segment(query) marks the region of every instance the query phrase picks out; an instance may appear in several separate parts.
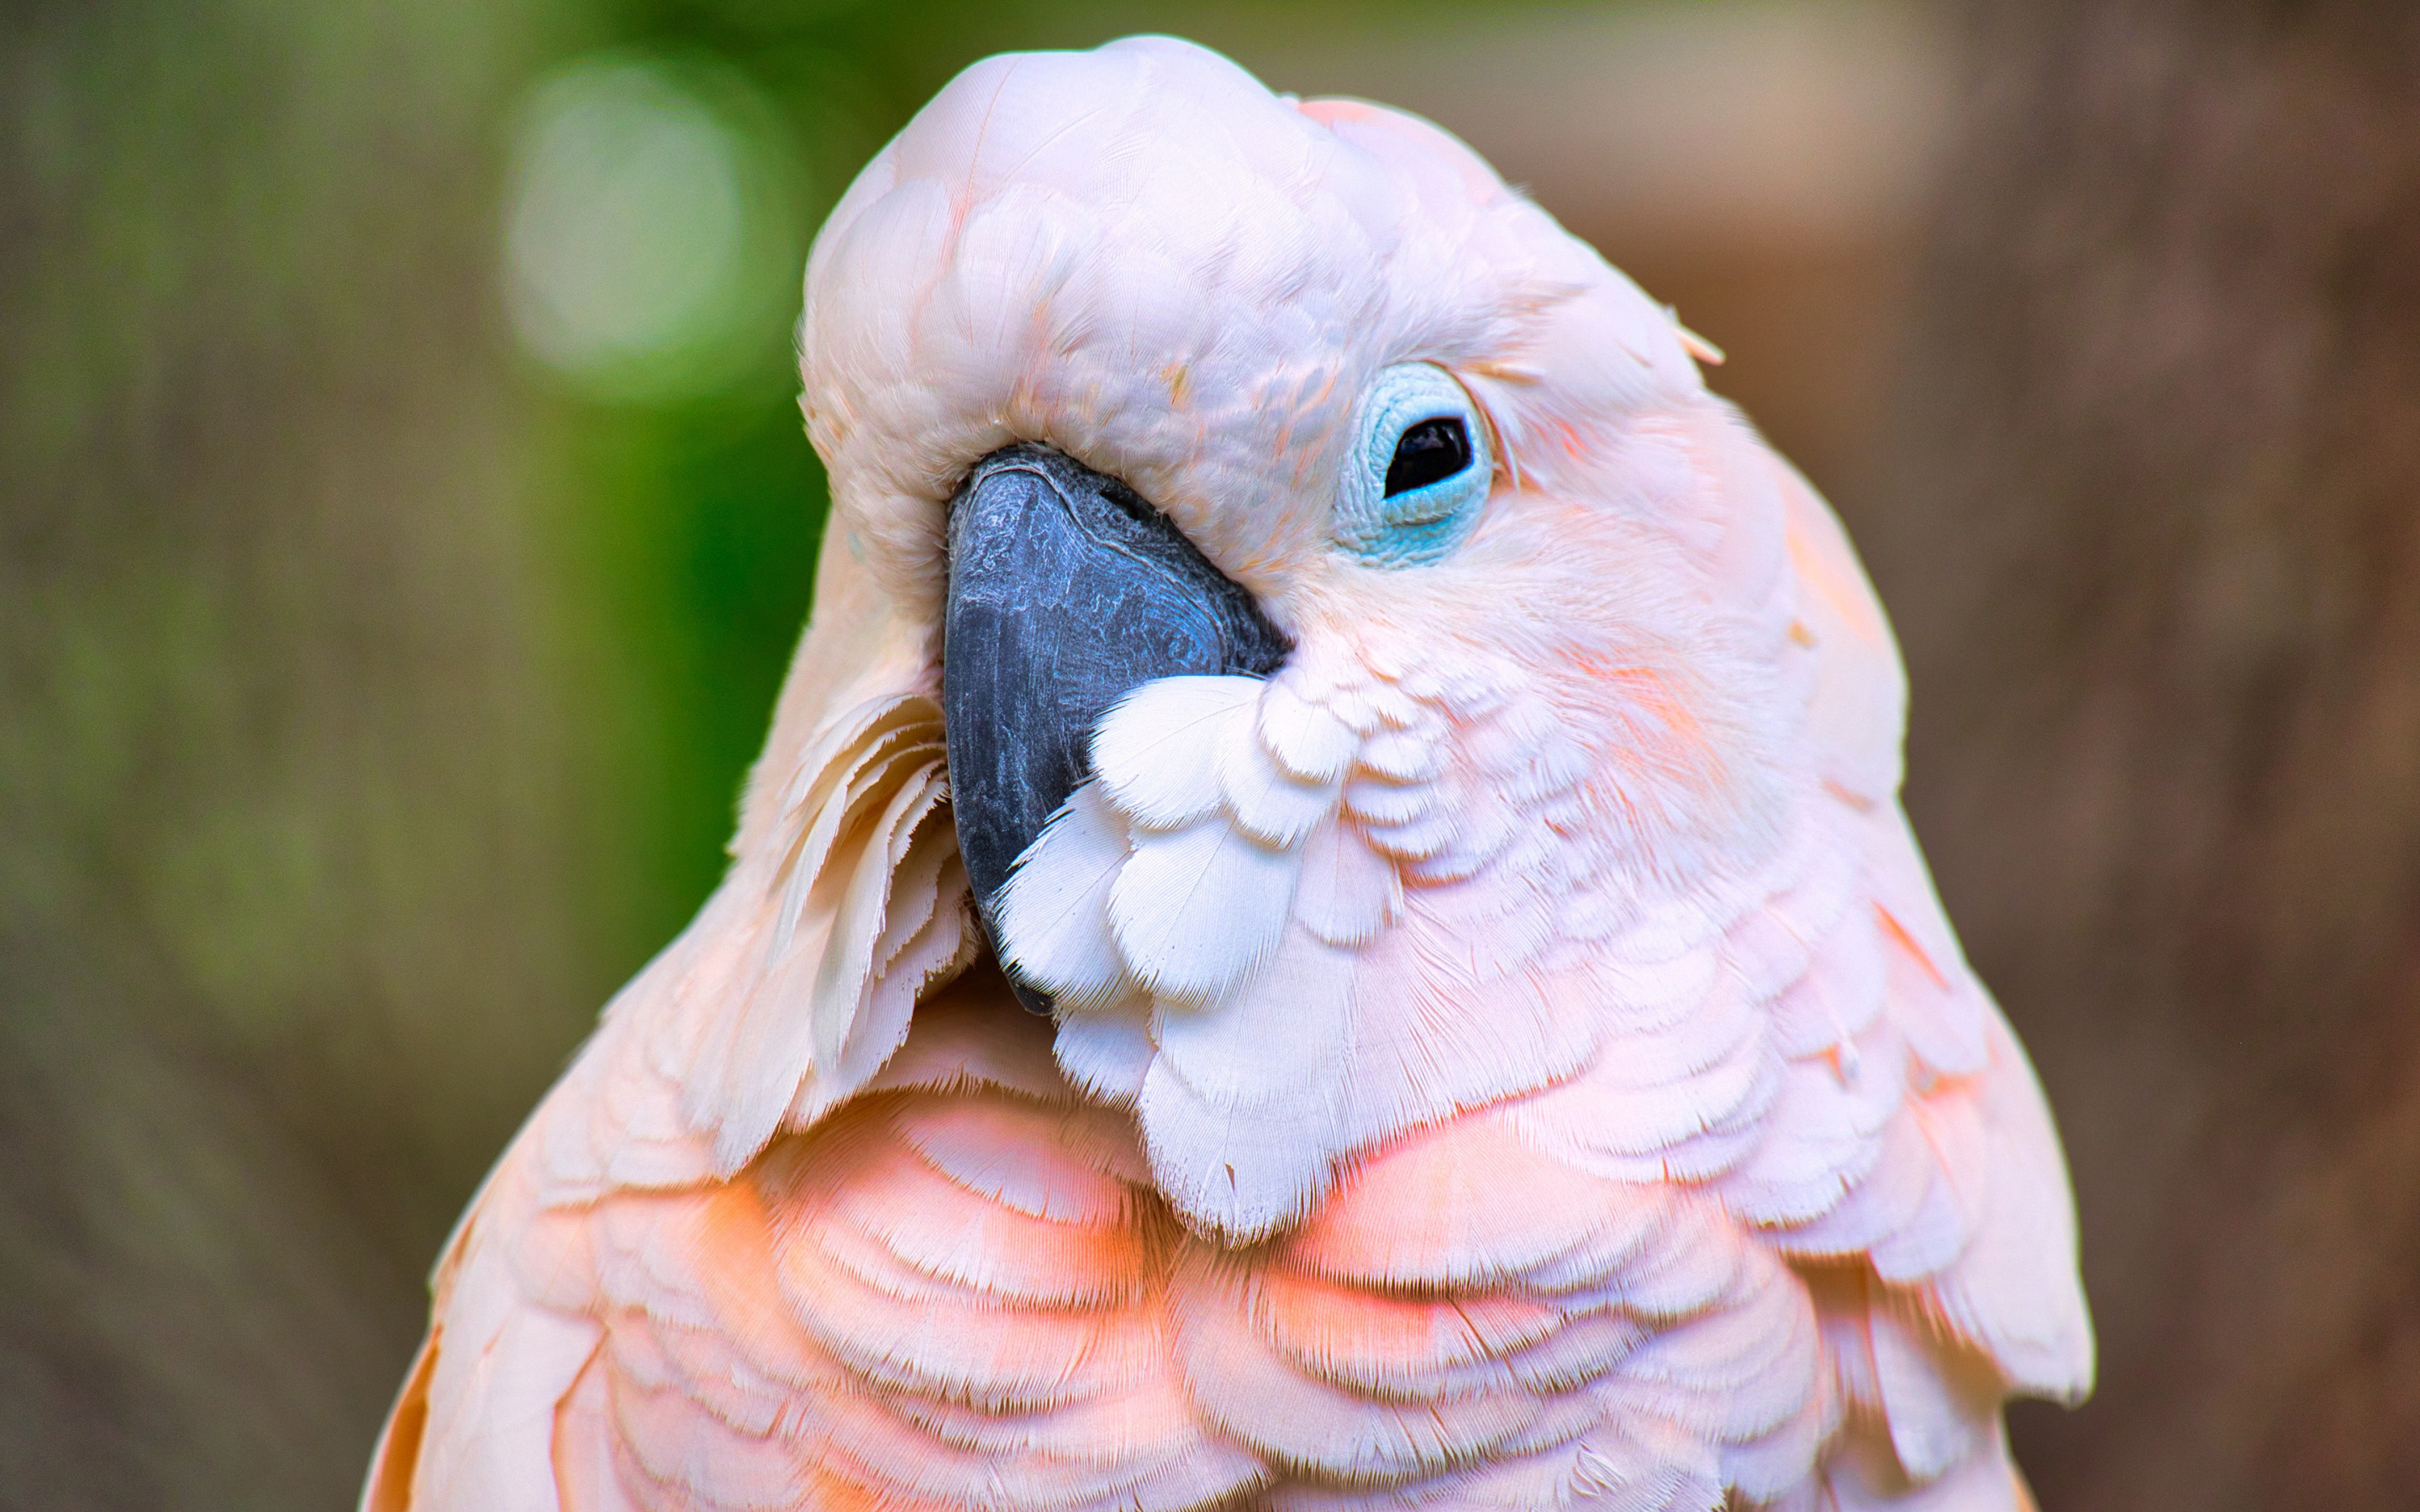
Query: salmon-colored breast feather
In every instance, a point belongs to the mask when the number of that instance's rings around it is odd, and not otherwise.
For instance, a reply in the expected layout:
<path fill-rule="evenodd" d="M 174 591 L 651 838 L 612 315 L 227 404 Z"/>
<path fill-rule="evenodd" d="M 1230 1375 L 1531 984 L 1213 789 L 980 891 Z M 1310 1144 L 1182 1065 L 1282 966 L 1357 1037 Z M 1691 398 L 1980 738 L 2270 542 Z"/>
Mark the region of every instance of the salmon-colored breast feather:
<path fill-rule="evenodd" d="M 987 61 L 954 82 L 864 172 L 817 240 L 801 331 L 805 413 L 834 487 L 814 617 L 748 792 L 730 875 L 683 935 L 630 984 L 503 1158 L 440 1262 L 430 1335 L 377 1454 L 368 1509 L 1092 1509 L 1469 1507 L 2009 1509 L 2029 1506 L 2000 1422 L 2009 1394 L 2080 1399 L 2093 1372 L 2067 1180 L 2047 1108 L 2022 1049 L 1960 953 L 1897 802 L 1903 685 L 1888 627 L 1826 506 L 1700 379 L 1669 316 L 1441 131 L 1375 106 L 1277 98 L 1214 54 L 1162 39 Z M 985 941 L 954 830 L 940 678 L 945 505 L 975 460 L 1015 441 L 1041 442 L 1133 486 L 1262 605 L 1294 647 L 1273 676 L 1175 676 L 1137 688 L 1094 732 L 1091 773 L 1014 872 Z M 1425 565 L 1376 563 L 1337 545 L 1338 484 L 1370 376 L 1410 362 L 1448 373 L 1481 413 L 1496 475 L 1468 538 Z M 1054 996 L 1050 1020 L 1016 1009 L 1002 966 Z"/>

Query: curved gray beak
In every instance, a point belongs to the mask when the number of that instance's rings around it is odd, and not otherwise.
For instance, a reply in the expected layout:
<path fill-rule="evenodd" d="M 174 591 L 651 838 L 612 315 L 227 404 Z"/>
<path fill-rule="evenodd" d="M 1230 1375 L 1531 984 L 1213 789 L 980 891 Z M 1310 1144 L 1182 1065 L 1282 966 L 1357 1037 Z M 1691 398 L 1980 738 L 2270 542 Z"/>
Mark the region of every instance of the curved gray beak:
<path fill-rule="evenodd" d="M 1244 590 L 1220 573 L 1167 517 L 1123 485 L 1046 447 L 1020 443 L 988 455 L 973 468 L 949 506 L 949 575 L 943 648 L 943 702 L 953 807 L 962 856 L 989 932 L 993 905 L 1015 862 L 1090 770 L 1089 742 L 1099 720 L 1126 692 L 1147 682 L 1178 674 L 1267 675 L 1280 666 L 1292 647 Z M 1012 983 L 1028 1010 L 1049 1012 L 1047 995 L 1014 980 Z"/>

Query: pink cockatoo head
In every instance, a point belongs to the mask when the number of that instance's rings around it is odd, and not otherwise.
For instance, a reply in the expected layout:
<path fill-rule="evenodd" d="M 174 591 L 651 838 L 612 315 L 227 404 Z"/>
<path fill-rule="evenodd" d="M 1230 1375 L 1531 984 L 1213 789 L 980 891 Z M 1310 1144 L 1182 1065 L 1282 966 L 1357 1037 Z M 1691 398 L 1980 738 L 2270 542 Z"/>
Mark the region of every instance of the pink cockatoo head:
<path fill-rule="evenodd" d="M 1225 813 L 1235 855 L 1218 853 L 1214 799 L 1152 804 L 1106 768 L 1103 816 L 1137 858 L 1190 847 L 1136 873 L 1120 906 L 1063 897 L 1078 881 L 1034 868 L 1023 910 L 993 917 L 1002 952 L 1028 983 L 1058 991 L 1064 1054 L 1140 1109 L 1164 1177 L 1196 1220 L 1248 1234 L 1304 1209 L 1336 1157 L 1398 1128 L 1567 1072 L 1593 1035 L 1538 984 L 1590 969 L 1575 945 L 1680 910 L 1716 923 L 1787 847 L 1796 796 L 1825 779 L 1883 802 L 1896 780 L 1896 665 L 1878 618 L 1856 624 L 1881 721 L 1846 747 L 1811 729 L 1808 612 L 1790 565 L 1795 479 L 1703 384 L 1674 318 L 1441 130 L 1374 105 L 1278 97 L 1217 54 L 1168 39 L 1135 39 L 1089 54 L 997 57 L 960 75 L 861 177 L 816 243 L 801 329 L 805 413 L 833 483 L 833 543 L 881 585 L 865 612 L 892 622 L 905 662 L 940 662 L 951 501 L 983 459 L 1034 442 L 1132 489 L 1251 600 L 1293 649 L 1247 715 L 1282 804 L 1295 784 L 1302 814 L 1272 831 Z M 1390 494 L 1388 475 L 1413 429 L 1454 425 L 1462 475 Z M 1344 889 L 1325 927 L 1264 906 L 1241 927 L 1221 912 L 1231 889 L 1300 896 L 1307 868 Z M 1301 1091 L 1302 1057 L 1331 1073 L 1256 1155 L 1205 1131 Z M 1130 748 L 1170 722 L 1212 734 L 1181 687 L 1126 717 Z M 1293 1037 L 1195 1046 L 1187 1076 L 1168 1041 L 1220 1025 L 1256 1037 L 1289 1016 Z M 1799 505 L 1800 555 L 1849 563 L 1820 505 Z M 1071 908 L 1108 926 L 1080 942 L 1036 933 Z M 957 773 L 960 829 L 985 795 Z M 1076 733 L 1112 768 L 1109 727 Z M 1477 919 L 1489 960 L 1468 961 Z"/>

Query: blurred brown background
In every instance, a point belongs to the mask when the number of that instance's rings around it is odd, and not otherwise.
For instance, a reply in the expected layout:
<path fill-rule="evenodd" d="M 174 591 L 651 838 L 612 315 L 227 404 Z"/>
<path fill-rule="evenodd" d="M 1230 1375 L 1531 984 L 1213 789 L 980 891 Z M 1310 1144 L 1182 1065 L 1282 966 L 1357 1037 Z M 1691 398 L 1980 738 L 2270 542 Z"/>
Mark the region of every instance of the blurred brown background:
<path fill-rule="evenodd" d="M 1954 917 L 2040 1063 L 2074 1164 L 2104 1374 L 2090 1406 L 2012 1416 L 2045 1510 L 2420 1505 L 2420 7 L 2379 0 L 1743 0 L 1291 6 L 918 0 L 8 0 L 0 6 L 0 1507 L 269 1509 L 345 1506 L 423 1317 L 422 1273 L 471 1186 L 615 984 L 676 928 L 713 880 L 730 802 L 804 610 L 823 486 L 792 409 L 784 330 L 804 239 L 859 163 L 954 69 L 990 51 L 1175 29 L 1229 51 L 1281 89 L 1373 95 L 1437 117 L 1732 354 L 1716 377 L 1840 506 L 1898 621 L 1916 685 L 1909 798 Z"/>

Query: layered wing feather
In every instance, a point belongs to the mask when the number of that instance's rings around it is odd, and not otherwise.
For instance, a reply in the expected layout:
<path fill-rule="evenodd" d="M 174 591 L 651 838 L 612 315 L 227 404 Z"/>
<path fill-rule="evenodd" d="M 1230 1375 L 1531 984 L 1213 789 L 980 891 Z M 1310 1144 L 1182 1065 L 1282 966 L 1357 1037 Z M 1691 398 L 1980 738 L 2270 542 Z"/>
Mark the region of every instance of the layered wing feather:
<path fill-rule="evenodd" d="M 689 1509 L 998 1506 L 1064 1512 L 1173 1512 L 1227 1500 L 1266 1477 L 1260 1459 L 1211 1429 L 1188 1395 L 1176 1352 L 1168 1283 L 1180 1232 L 1154 1196 L 1126 1119 L 1086 1102 L 1049 1067 L 1046 1026 L 1022 1018 L 995 976 L 942 995 L 877 1086 L 806 1131 L 780 1136 L 732 1178 L 549 1202 L 540 1192 L 551 1121 L 591 1113 L 563 1094 L 550 1100 L 499 1168 L 442 1280 L 420 1443 L 395 1435 L 371 1506 Z"/>
<path fill-rule="evenodd" d="M 1937 1319 L 1856 1265 L 1795 1266 L 1702 1184 L 1613 1180 L 1540 1148 L 1507 1109 L 1474 1113 L 1391 1141 L 1353 1166 L 1314 1217 L 1276 1242 L 1239 1250 L 1189 1234 L 1156 1194 L 1130 1119 L 1084 1097 L 1051 1072 L 1044 1026 L 1014 1015 L 996 979 L 945 992 L 876 1086 L 806 1132 L 782 1135 L 735 1178 L 549 1205 L 534 1182 L 551 1102 L 508 1157 L 447 1264 L 420 1445 L 397 1433 L 371 1506 L 684 1509 L 796 1508 L 1185 1509 L 1235 1501 L 1301 1508 L 1595 1506 L 1713 1511 L 1731 1497 L 1792 1506 L 2017 1506 L 1994 1418 L 2000 1378 Z"/>

